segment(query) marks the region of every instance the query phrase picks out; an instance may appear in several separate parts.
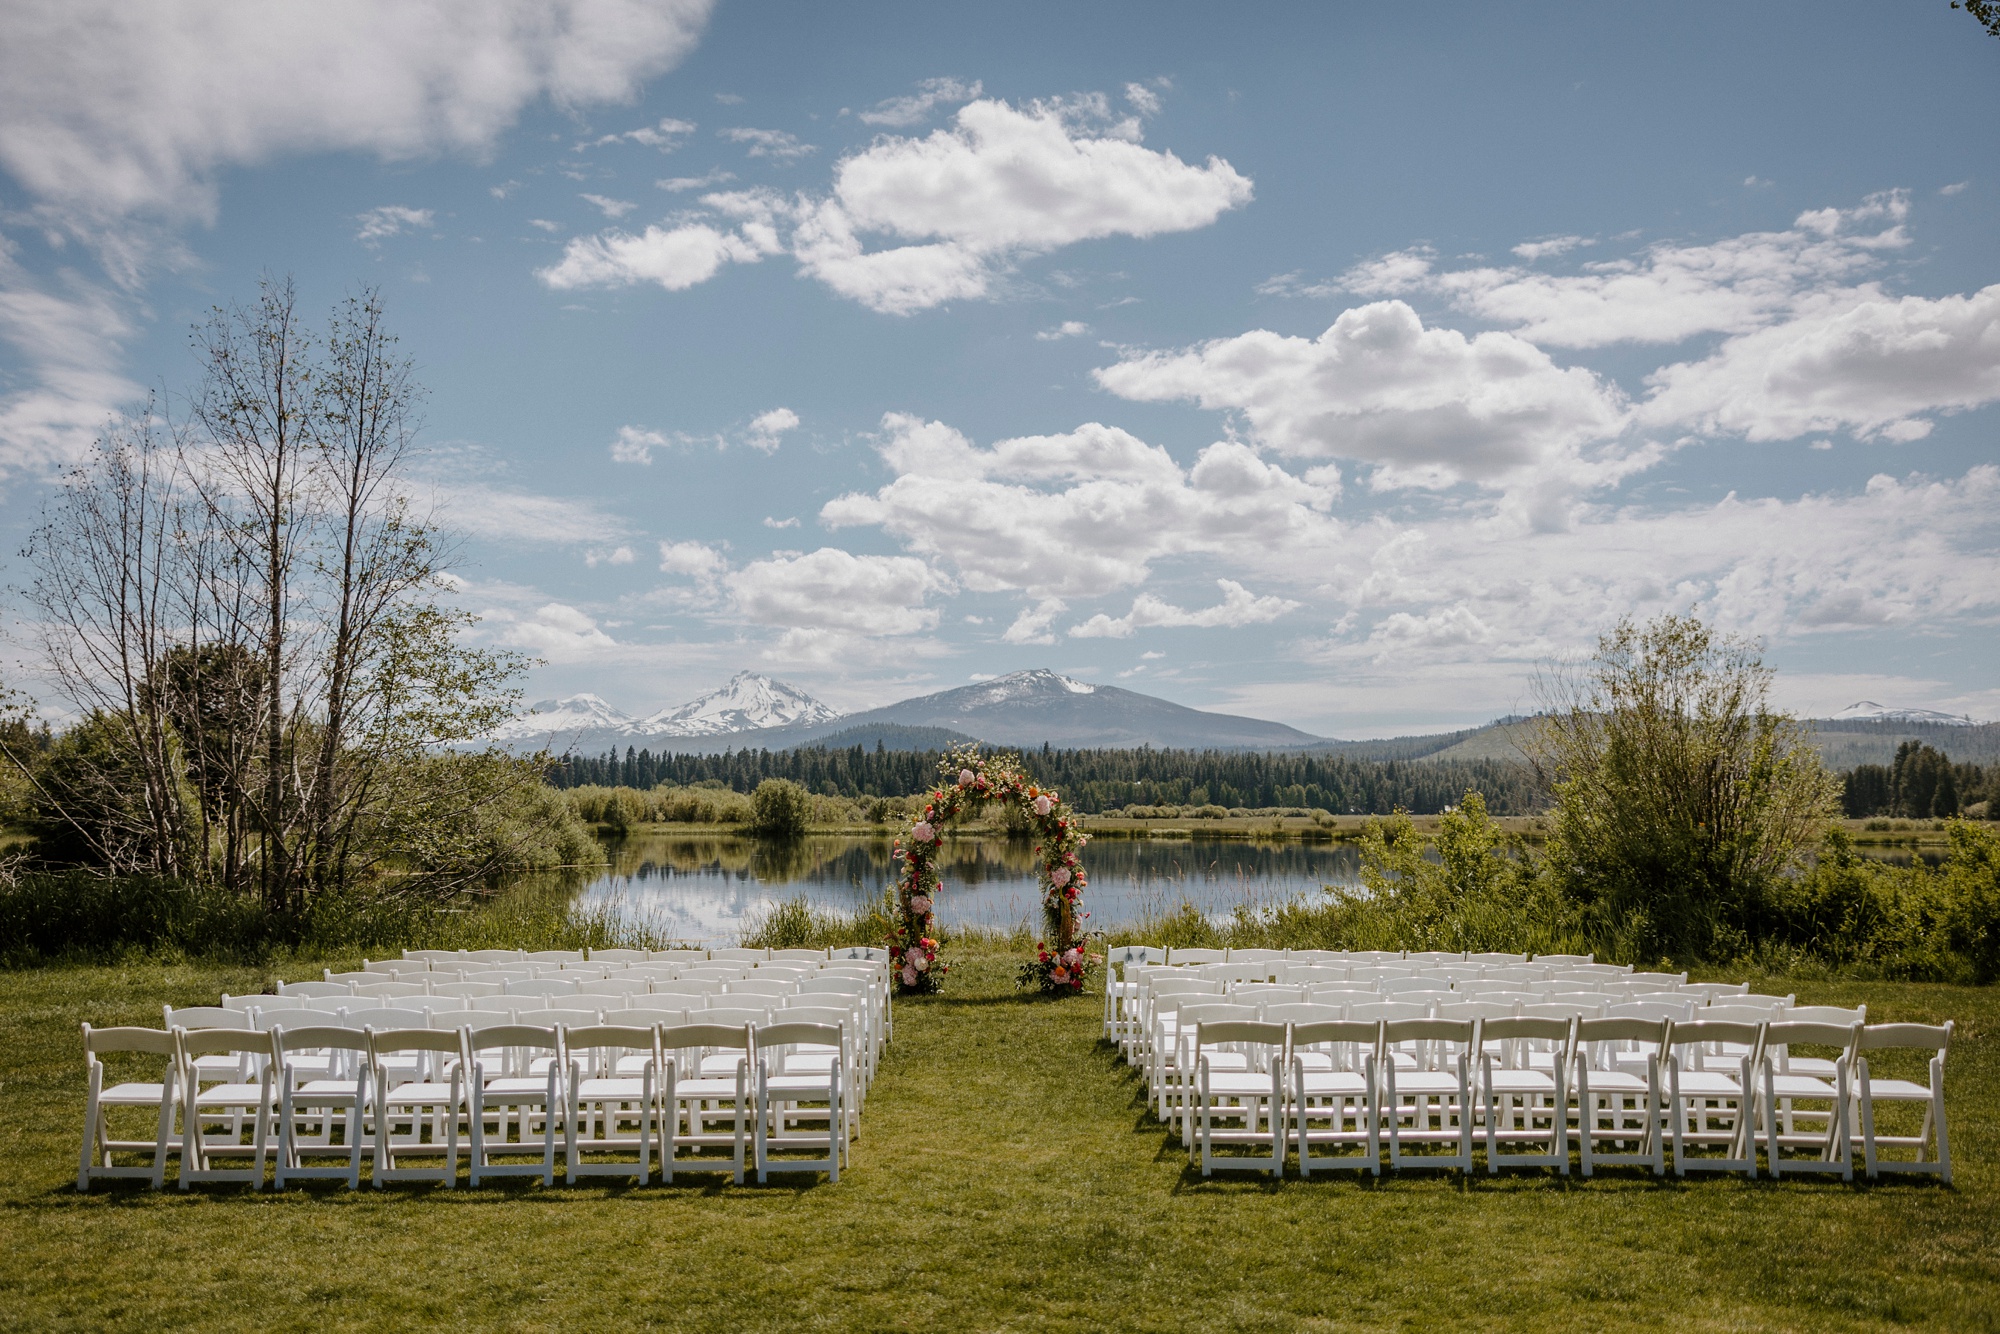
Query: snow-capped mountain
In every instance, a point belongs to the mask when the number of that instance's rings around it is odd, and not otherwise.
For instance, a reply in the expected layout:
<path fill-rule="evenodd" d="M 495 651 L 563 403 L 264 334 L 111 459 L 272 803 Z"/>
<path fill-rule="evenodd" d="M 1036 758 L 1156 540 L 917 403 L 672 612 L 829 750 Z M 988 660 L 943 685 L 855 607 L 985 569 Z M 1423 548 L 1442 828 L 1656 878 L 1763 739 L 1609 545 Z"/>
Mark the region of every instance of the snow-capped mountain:
<path fill-rule="evenodd" d="M 536 702 L 529 711 L 491 732 L 490 739 L 512 749 L 592 750 L 605 747 L 642 746 L 662 738 L 712 736 L 773 727 L 812 727 L 832 722 L 840 716 L 836 711 L 794 687 L 753 672 L 740 672 L 721 688 L 637 720 L 591 692 Z"/>
<path fill-rule="evenodd" d="M 794 687 L 760 674 L 744 671 L 731 678 L 728 683 L 685 704 L 658 712 L 636 723 L 636 733 L 646 736 L 701 736 L 780 726 L 812 726 L 839 718 L 839 713 Z"/>
<path fill-rule="evenodd" d="M 490 733 L 491 739 L 503 742 L 539 741 L 553 738 L 559 748 L 568 737 L 585 733 L 628 733 L 636 721 L 595 694 L 583 693 L 563 698 L 538 701 L 530 706 L 531 711 L 509 721 Z"/>
<path fill-rule="evenodd" d="M 1919 723 L 1966 726 L 1972 725 L 1971 717 L 1918 708 L 1898 708 L 1883 705 L 1874 701 L 1862 700 L 1832 715 L 1832 721 L 1847 722 L 1876 722 Z"/>

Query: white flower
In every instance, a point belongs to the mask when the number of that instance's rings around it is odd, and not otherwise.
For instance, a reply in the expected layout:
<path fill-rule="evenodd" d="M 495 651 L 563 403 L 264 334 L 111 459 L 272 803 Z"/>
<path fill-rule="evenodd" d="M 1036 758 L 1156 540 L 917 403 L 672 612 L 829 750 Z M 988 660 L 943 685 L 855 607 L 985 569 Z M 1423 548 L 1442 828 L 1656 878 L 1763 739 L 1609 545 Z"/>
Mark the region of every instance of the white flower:
<path fill-rule="evenodd" d="M 1050 797 L 1042 794 L 1035 799 L 1033 805 L 1037 815 L 1045 817 L 1049 814 L 1053 807 L 1053 803 Z"/>
<path fill-rule="evenodd" d="M 911 832 L 913 840 L 918 843 L 927 843 L 932 841 L 935 836 L 935 831 L 932 825 L 926 821 L 920 821 L 913 828 Z"/>

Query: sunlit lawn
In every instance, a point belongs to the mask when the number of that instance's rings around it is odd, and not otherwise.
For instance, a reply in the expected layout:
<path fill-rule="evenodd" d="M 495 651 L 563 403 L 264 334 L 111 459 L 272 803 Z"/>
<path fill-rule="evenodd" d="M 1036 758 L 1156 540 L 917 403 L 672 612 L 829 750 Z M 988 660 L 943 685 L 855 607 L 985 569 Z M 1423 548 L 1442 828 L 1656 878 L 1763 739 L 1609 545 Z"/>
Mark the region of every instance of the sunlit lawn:
<path fill-rule="evenodd" d="M 913 1329 L 1280 1329 L 1420 1325 L 1431 1327 L 1991 1328 L 2000 1321 L 2000 1200 L 1994 1168 L 2000 1089 L 1993 1039 L 2000 992 L 1890 984 L 1797 985 L 1801 1001 L 1868 1002 L 1872 1017 L 1960 1021 L 1947 1070 L 1957 1184 L 1701 1181 L 1612 1173 L 1588 1183 L 1529 1173 L 1503 1177 L 1203 1181 L 1145 1111 L 1136 1078 L 1098 1041 L 1099 1001 L 1031 1002 L 1013 993 L 1009 956 L 963 959 L 946 998 L 899 1006 L 897 1038 L 867 1106 L 851 1172 L 841 1183 L 730 1187 L 724 1178 L 646 1187 L 343 1190 L 327 1182 L 277 1196 L 229 1190 L 154 1195 L 137 1183 L 78 1196 L 73 1185 L 83 1082 L 77 1023 L 159 1022 L 159 1003 L 212 1003 L 218 991 L 256 990 L 262 978 L 239 970 L 155 966 L 0 973 L 0 1321 L 6 1327 L 405 1328 L 420 1321 L 468 1328 Z"/>

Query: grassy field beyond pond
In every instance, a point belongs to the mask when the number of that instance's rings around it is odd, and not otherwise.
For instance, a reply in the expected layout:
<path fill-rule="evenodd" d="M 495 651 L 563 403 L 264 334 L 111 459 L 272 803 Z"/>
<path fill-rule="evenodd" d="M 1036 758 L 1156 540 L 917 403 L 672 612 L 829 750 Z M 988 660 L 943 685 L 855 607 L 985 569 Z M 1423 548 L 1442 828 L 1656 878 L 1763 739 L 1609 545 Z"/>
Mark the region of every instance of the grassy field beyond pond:
<path fill-rule="evenodd" d="M 1322 1329 L 1397 1326 L 1587 1329 L 1638 1325 L 1730 1329 L 1990 1329 L 2000 1322 L 2000 1066 L 1993 1041 L 2000 991 L 1908 984 L 1785 984 L 1804 1002 L 1869 1003 L 1871 1018 L 1960 1021 L 1947 1072 L 1957 1185 L 1671 1179 L 1612 1173 L 1589 1183 L 1533 1175 L 1320 1180 L 1202 1179 L 1145 1110 L 1137 1078 L 1097 1040 L 1100 1000 L 1027 1001 L 1012 990 L 1013 955 L 964 953 L 943 997 L 899 1004 L 897 1037 L 867 1106 L 851 1172 L 840 1184 L 738 1186 L 690 1177 L 670 1188 L 489 1186 L 475 1192 L 410 1188 L 350 1194 L 327 1182 L 281 1195 L 72 1188 L 83 1090 L 77 1023 L 158 1023 L 160 1002 L 192 1004 L 265 985 L 257 971 L 158 965 L 0 972 L 0 1328 L 335 1327 L 802 1329 Z"/>

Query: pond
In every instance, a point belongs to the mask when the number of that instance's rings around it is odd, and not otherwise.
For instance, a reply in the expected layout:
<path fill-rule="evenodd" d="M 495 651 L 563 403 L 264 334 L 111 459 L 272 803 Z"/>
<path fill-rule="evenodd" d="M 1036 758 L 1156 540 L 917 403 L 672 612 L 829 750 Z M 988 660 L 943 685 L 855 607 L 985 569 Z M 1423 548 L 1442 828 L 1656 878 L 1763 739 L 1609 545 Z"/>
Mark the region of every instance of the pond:
<path fill-rule="evenodd" d="M 885 836 L 828 836 L 781 845 L 738 837 L 645 832 L 610 846 L 611 865 L 584 889 L 584 904 L 609 905 L 678 939 L 729 944 L 776 904 L 793 898 L 850 914 L 881 898 L 895 880 L 892 841 Z M 1084 901 L 1091 929 L 1106 929 L 1191 903 L 1207 915 L 1224 916 L 1240 905 L 1263 906 L 1318 892 L 1325 884 L 1358 885 L 1359 853 L 1352 843 L 1104 839 L 1090 845 L 1085 857 L 1089 885 Z M 1034 854 L 1028 841 L 967 837 L 948 840 L 939 863 L 944 882 L 937 909 L 946 925 L 1003 928 L 1041 921 Z"/>

